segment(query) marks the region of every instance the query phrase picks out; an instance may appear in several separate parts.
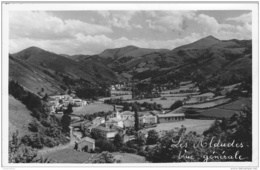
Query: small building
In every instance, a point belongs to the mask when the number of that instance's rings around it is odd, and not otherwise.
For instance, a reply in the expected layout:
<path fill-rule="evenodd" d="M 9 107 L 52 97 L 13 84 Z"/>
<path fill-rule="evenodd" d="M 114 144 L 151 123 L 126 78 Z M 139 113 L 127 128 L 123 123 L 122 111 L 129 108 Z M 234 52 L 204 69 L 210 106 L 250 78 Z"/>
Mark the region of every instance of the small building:
<path fill-rule="evenodd" d="M 159 114 L 157 115 L 158 123 L 167 123 L 172 122 L 181 121 L 185 120 L 185 114 L 183 113 L 169 113 L 165 114 Z"/>
<path fill-rule="evenodd" d="M 79 140 L 77 146 L 78 144 L 78 146 L 77 150 L 79 151 L 86 152 L 90 152 L 94 150 L 95 148 L 95 140 L 91 138 L 87 137 L 85 137 Z"/>
<path fill-rule="evenodd" d="M 100 125 L 101 124 L 105 123 L 105 118 L 103 117 L 96 117 L 96 118 L 92 120 L 93 125 L 96 126 Z"/>

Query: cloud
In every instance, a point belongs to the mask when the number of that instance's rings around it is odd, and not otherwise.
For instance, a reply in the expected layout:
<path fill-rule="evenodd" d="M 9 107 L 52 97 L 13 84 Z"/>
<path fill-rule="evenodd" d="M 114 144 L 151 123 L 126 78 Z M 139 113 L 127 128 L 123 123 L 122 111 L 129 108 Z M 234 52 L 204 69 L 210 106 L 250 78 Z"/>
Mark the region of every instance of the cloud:
<path fill-rule="evenodd" d="M 132 26 L 135 28 L 142 29 L 144 28 L 139 24 L 133 24 Z"/>
<path fill-rule="evenodd" d="M 98 54 L 108 48 L 114 48 L 132 45 L 144 48 L 163 48 L 172 49 L 185 44 L 191 43 L 208 35 L 212 35 L 219 39 L 225 40 L 234 38 L 239 39 L 251 39 L 252 35 L 252 19 L 248 18 L 251 14 L 244 14 L 240 16 L 232 18 L 227 18 L 223 23 L 219 23 L 214 17 L 203 14 L 196 14 L 196 11 L 99 11 L 93 15 L 88 16 L 94 19 L 90 24 L 76 19 L 62 19 L 53 15 L 53 13 L 44 12 L 22 11 L 18 12 L 10 12 L 10 28 L 9 45 L 10 53 L 17 52 L 31 46 L 37 46 L 46 50 L 57 53 L 70 54 Z M 183 31 L 182 38 L 171 36 L 170 31 Z M 117 32 L 113 32 L 113 27 L 124 28 Z M 158 31 L 157 35 L 147 29 Z M 94 23 L 102 23 L 107 25 L 100 25 Z M 194 27 L 188 27 L 193 24 Z"/>
<path fill-rule="evenodd" d="M 225 19 L 228 21 L 234 21 L 240 23 L 244 23 L 242 24 L 247 23 L 251 24 L 252 22 L 252 13 L 251 12 L 249 13 L 243 14 L 237 17 L 229 18 Z"/>
<path fill-rule="evenodd" d="M 146 48 L 161 49 L 161 48 L 168 49 L 173 49 L 179 46 L 194 42 L 195 41 L 203 37 L 201 35 L 196 33 L 193 33 L 183 38 L 178 39 L 164 40 L 150 40 L 134 38 L 132 39 L 128 39 L 124 37 L 116 40 L 114 40 L 114 47 L 123 47 L 128 45 L 132 45 L 137 46 L 142 48 Z"/>
<path fill-rule="evenodd" d="M 235 18 L 229 18 L 225 20 L 235 20 L 238 22 L 242 23 L 244 24 L 236 25 L 234 24 L 220 23 L 213 17 L 204 14 L 200 14 L 194 18 L 194 22 L 195 20 L 200 26 L 202 31 L 204 32 L 203 35 L 212 35 L 218 38 L 223 40 L 234 39 L 234 38 L 239 39 L 251 39 L 252 37 L 252 28 L 250 20 L 245 20 L 245 15 L 240 16 Z"/>
<path fill-rule="evenodd" d="M 130 21 L 132 18 L 138 11 L 97 11 L 108 23 L 109 24 L 114 27 L 122 28 L 127 30 L 131 30 L 132 28 L 132 24 L 131 26 Z"/>
<path fill-rule="evenodd" d="M 10 38 L 20 37 L 36 39 L 61 39 L 74 37 L 78 33 L 83 33 L 89 35 L 93 35 L 103 33 L 112 33 L 112 29 L 108 27 L 100 25 L 88 23 L 73 19 L 63 20 L 57 17 L 53 16 L 49 13 L 42 11 L 11 11 L 9 17 Z"/>
<path fill-rule="evenodd" d="M 160 32 L 175 31 L 182 31 L 186 29 L 187 27 L 187 20 L 190 20 L 194 18 L 195 14 L 196 11 L 145 11 L 145 15 L 150 19 L 147 20 L 149 28 Z"/>

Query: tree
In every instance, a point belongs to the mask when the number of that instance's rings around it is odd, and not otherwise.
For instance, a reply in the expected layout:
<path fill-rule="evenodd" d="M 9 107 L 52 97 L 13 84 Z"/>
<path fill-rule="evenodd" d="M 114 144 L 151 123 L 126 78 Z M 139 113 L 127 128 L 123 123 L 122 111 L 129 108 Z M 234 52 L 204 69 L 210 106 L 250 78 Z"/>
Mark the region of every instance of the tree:
<path fill-rule="evenodd" d="M 70 127 L 71 117 L 69 115 L 65 114 L 64 114 L 61 119 L 61 123 L 63 131 L 67 133 L 70 131 L 69 125 Z"/>
<path fill-rule="evenodd" d="M 71 117 L 68 115 L 71 114 L 73 112 L 72 107 L 72 106 L 73 105 L 69 104 L 67 109 L 65 110 L 63 115 L 61 119 L 61 123 L 63 131 L 67 133 L 71 130 L 70 129 L 69 127 L 71 122 Z"/>
<path fill-rule="evenodd" d="M 49 97 L 47 93 L 45 93 L 45 96 L 41 99 L 44 101 L 48 101 Z"/>
<path fill-rule="evenodd" d="M 173 104 L 171 105 L 170 109 L 173 110 L 174 110 L 182 106 L 182 104 L 183 106 L 182 101 L 178 100 Z"/>
<path fill-rule="evenodd" d="M 18 137 L 18 131 L 15 132 L 17 133 L 13 133 L 9 142 L 9 155 L 8 153 L 9 159 L 9 163 L 28 163 L 33 162 L 34 158 L 36 158 L 37 154 L 37 151 L 34 149 L 33 149 L 30 147 L 23 145 L 21 141 Z"/>
<path fill-rule="evenodd" d="M 125 102 L 123 106 L 123 110 L 126 111 L 130 110 L 130 108 L 129 103 Z"/>
<path fill-rule="evenodd" d="M 117 148 L 121 148 L 123 146 L 124 142 L 123 141 L 123 137 L 122 133 L 118 133 L 115 137 L 113 142 L 114 144 Z"/>
<path fill-rule="evenodd" d="M 139 129 L 139 119 L 138 112 L 137 111 L 138 107 L 136 103 L 135 102 L 132 106 L 133 109 L 135 113 L 135 130 L 138 131 Z"/>
<path fill-rule="evenodd" d="M 105 139 L 99 139 L 97 140 L 96 141 L 96 145 L 100 150 L 101 151 L 106 151 L 113 152 L 117 150 L 114 144 L 111 142 Z"/>
<path fill-rule="evenodd" d="M 146 145 L 149 145 L 156 144 L 156 143 L 159 138 L 158 132 L 154 130 L 150 130 L 149 132 L 148 130 L 148 135 L 146 143 L 148 144 Z"/>

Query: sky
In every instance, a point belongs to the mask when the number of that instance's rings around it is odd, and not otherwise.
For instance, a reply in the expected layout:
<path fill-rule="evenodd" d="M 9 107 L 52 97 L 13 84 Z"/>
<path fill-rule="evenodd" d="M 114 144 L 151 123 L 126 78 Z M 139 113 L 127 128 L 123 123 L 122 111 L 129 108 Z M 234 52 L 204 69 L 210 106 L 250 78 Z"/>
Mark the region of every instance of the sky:
<path fill-rule="evenodd" d="M 117 48 L 132 45 L 143 48 L 150 48 L 157 49 L 161 48 L 168 49 L 173 49 L 179 46 L 191 43 L 207 36 L 211 35 L 221 40 L 234 39 L 252 39 L 252 15 L 251 11 L 235 10 L 187 11 L 182 10 L 178 11 L 156 10 L 152 11 L 142 10 L 136 11 L 132 10 L 116 11 L 80 11 L 9 11 L 9 52 L 12 54 L 29 47 L 34 46 L 59 54 L 66 54 L 70 55 L 83 54 L 89 55 L 98 54 L 106 49 Z"/>

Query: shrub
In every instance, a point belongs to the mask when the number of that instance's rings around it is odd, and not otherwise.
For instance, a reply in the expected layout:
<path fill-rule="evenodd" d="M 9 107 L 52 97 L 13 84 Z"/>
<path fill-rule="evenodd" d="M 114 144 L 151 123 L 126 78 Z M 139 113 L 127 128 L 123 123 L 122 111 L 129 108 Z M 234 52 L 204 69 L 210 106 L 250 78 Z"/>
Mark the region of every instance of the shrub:
<path fill-rule="evenodd" d="M 97 140 L 96 142 L 96 146 L 100 149 L 101 153 L 103 151 L 107 151 L 112 152 L 116 151 L 116 146 L 115 148 L 114 144 L 107 140 L 99 139 L 101 140 Z"/>
<path fill-rule="evenodd" d="M 134 153 L 135 155 L 138 151 L 137 150 L 133 148 L 123 147 L 121 150 L 121 151 L 129 153 Z"/>
<path fill-rule="evenodd" d="M 173 110 L 174 110 L 182 106 L 182 104 L 183 106 L 182 101 L 179 100 L 177 101 L 173 104 L 171 105 L 170 109 Z"/>
<path fill-rule="evenodd" d="M 50 127 L 51 126 L 51 122 L 47 120 L 42 120 L 41 123 L 44 127 Z"/>
<path fill-rule="evenodd" d="M 143 150 L 139 150 L 138 153 L 138 155 L 142 156 L 146 156 L 147 152 Z"/>
<path fill-rule="evenodd" d="M 39 130 L 40 125 L 39 124 L 36 120 L 34 120 L 30 123 L 29 124 L 28 129 L 32 132 L 38 132 Z"/>
<path fill-rule="evenodd" d="M 99 147 L 95 147 L 94 152 L 98 153 L 102 152 L 101 151 Z"/>

